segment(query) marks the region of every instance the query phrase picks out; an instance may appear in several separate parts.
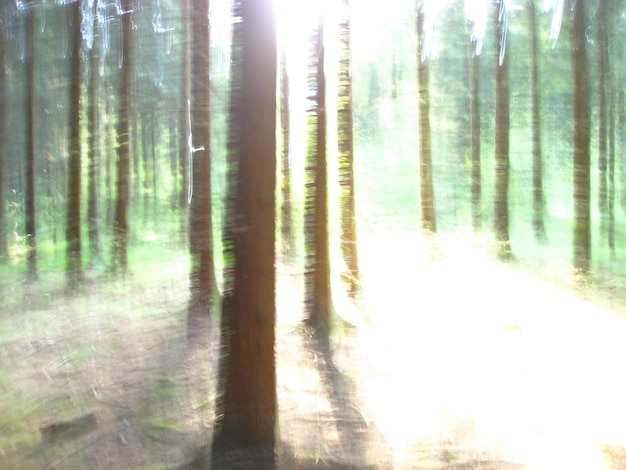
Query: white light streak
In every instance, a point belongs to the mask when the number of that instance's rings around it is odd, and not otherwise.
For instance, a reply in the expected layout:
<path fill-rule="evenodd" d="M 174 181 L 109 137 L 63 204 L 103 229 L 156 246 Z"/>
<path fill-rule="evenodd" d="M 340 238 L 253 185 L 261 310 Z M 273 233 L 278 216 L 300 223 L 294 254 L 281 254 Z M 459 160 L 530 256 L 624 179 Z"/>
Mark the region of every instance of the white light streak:
<path fill-rule="evenodd" d="M 193 141 L 192 127 L 191 110 L 191 102 L 192 101 L 188 100 L 188 144 L 189 152 L 188 175 L 189 184 L 188 187 L 188 204 L 190 204 L 193 194 L 193 156 L 195 152 L 201 151 L 205 150 L 205 146 L 202 145 L 194 148 Z"/>

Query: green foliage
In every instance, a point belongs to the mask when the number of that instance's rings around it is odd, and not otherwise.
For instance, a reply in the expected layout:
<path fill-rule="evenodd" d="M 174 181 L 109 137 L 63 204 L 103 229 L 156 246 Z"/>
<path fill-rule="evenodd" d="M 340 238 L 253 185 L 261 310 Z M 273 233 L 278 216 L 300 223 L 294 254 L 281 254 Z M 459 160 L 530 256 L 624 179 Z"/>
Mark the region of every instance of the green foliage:
<path fill-rule="evenodd" d="M 351 6 L 351 65 L 357 223 L 360 231 L 405 230 L 416 228 L 420 219 L 417 101 L 417 58 L 413 0 L 391 1 L 380 15 L 371 15 L 372 2 L 354 2 Z M 189 40 L 184 35 L 182 11 L 178 2 L 164 1 L 144 5 L 133 13 L 137 33 L 134 45 L 136 74 L 133 101 L 130 226 L 131 266 L 152 266 L 151 258 L 163 259 L 166 252 L 184 259 L 188 235 L 183 230 L 187 207 L 176 204 L 182 190 L 181 146 L 185 148 L 189 129 L 185 120 L 184 81 L 181 64 Z M 38 119 L 36 172 L 38 221 L 37 246 L 41 271 L 57 279 L 65 264 L 65 214 L 68 161 L 70 32 L 66 5 L 45 1 L 36 11 Z M 461 2 L 452 2 L 441 9 L 436 17 L 430 66 L 432 142 L 438 230 L 447 233 L 467 230 L 471 222 L 469 144 L 468 54 L 470 28 Z M 565 15 L 559 40 L 552 43 L 548 35 L 551 15 L 537 8 L 541 58 L 540 81 L 547 232 L 551 245 L 544 250 L 559 260 L 571 258 L 572 191 L 573 115 L 572 103 L 571 18 Z M 531 95 L 529 43 L 526 10 L 514 10 L 510 16 L 507 52 L 510 56 L 511 106 L 510 218 L 512 246 L 524 260 L 534 253 L 548 264 L 549 256 L 526 240 L 532 221 Z M 7 279 L 22 279 L 29 249 L 24 230 L 24 177 L 26 77 L 23 56 L 21 13 L 14 12 L 1 19 L 9 45 L 4 64 L 7 80 L 7 138 L 0 148 L 5 156 L 6 211 L 9 247 L 8 269 L 0 272 Z M 83 63 L 99 73 L 97 137 L 100 157 L 99 204 L 104 264 L 109 263 L 114 202 L 116 133 L 119 105 L 120 17 L 109 17 L 109 42 L 95 41 L 96 63 Z M 231 78 L 229 74 L 231 30 L 229 2 L 212 3 L 211 86 L 211 140 L 215 254 L 223 253 L 222 236 L 229 167 L 227 149 Z M 304 178 L 305 155 L 316 143 L 301 130 L 310 124 L 301 111 L 309 93 L 304 49 L 294 43 L 289 50 L 292 112 L 293 208 L 297 261 L 308 251 L 302 238 L 306 197 L 301 187 L 313 184 Z M 492 20 L 487 22 L 479 70 L 482 140 L 482 214 L 484 231 L 492 227 L 494 188 L 495 33 Z M 626 77 L 625 40 L 621 7 L 615 3 L 609 16 L 610 70 L 613 82 L 618 85 Z M 594 267 L 614 273 L 621 256 L 619 248 L 613 261 L 600 240 L 599 219 L 592 213 Z M 328 51 L 327 78 L 338 68 L 339 31 L 329 27 L 325 42 Z M 597 204 L 597 113 L 592 110 L 592 208 Z M 624 196 L 624 142 L 618 139 L 616 150 L 617 191 Z M 88 278 L 98 279 L 105 269 L 101 262 L 92 262 L 85 248 L 82 255 Z M 593 110 L 596 96 L 598 58 L 589 56 Z M 616 211 L 617 248 L 626 232 L 623 208 Z M 330 130 L 329 147 L 346 136 L 346 132 Z M 153 279 L 159 274 L 149 269 L 133 272 L 140 278 Z M 342 96 L 327 102 L 329 108 L 347 104 Z M 160 11 L 164 31 L 156 31 L 153 22 Z M 221 278 L 223 259 L 216 255 L 216 274 Z M 174 269 L 183 276 L 188 262 L 180 261 Z M 327 95 L 332 96 L 343 84 L 332 82 Z M 587 33 L 590 40 L 597 39 L 598 30 L 592 25 Z M 87 191 L 86 165 L 83 165 L 83 199 Z M 83 158 L 88 148 L 87 134 L 83 132 Z M 330 215 L 336 212 L 332 185 Z M 85 241 L 88 227 L 84 219 L 81 229 Z M 81 126 L 87 128 L 86 116 L 83 112 Z M 338 233 L 331 220 L 331 234 Z"/>

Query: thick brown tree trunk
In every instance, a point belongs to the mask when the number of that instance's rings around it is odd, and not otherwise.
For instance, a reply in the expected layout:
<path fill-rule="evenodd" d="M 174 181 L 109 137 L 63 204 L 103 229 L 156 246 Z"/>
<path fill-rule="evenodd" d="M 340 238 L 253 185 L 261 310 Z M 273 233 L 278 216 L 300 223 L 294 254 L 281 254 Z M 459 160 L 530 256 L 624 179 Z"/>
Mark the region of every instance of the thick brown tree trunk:
<path fill-rule="evenodd" d="M 70 103 L 70 149 L 68 163 L 68 174 L 66 220 L 66 289 L 71 292 L 75 291 L 83 278 L 82 263 L 81 234 L 81 131 L 80 110 L 82 81 L 81 72 L 81 48 L 82 44 L 81 23 L 81 6 L 79 1 L 70 5 L 73 20 L 72 57 Z"/>
<path fill-rule="evenodd" d="M 247 0 L 236 3 L 236 12 L 243 18 L 234 35 L 234 48 L 241 48 L 233 56 L 232 74 L 235 98 L 231 104 L 231 124 L 238 128 L 231 134 L 237 138 L 231 142 L 231 158 L 238 163 L 232 173 L 234 188 L 227 215 L 228 220 L 227 261 L 235 262 L 227 275 L 222 328 L 224 352 L 221 374 L 223 393 L 218 401 L 217 428 L 213 444 L 213 468 L 242 468 L 241 463 L 252 458 L 250 468 L 275 469 L 274 450 L 277 414 L 275 354 L 275 265 L 276 117 L 276 85 L 277 59 L 275 18 L 272 0 Z"/>
<path fill-rule="evenodd" d="M 588 24 L 585 4 L 581 2 L 574 2 L 574 22 L 572 30 L 572 61 L 574 85 L 574 124 L 573 187 L 574 210 L 573 231 L 573 264 L 575 271 L 585 277 L 589 275 L 591 266 L 591 229 L 590 206 L 590 137 L 591 133 L 590 96 L 590 81 L 587 54 L 587 45 L 586 33 Z"/>

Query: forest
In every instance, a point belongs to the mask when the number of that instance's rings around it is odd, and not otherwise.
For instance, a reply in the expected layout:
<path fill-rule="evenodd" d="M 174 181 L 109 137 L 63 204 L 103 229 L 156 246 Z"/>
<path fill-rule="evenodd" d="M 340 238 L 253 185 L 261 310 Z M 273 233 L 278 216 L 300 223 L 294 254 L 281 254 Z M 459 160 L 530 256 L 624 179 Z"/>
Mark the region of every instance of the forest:
<path fill-rule="evenodd" d="M 626 3 L 616 0 L 304 0 L 8 0 L 0 3 L 0 468 L 102 469 L 626 469 L 626 388 L 619 374 L 626 351 L 626 108 Z"/>

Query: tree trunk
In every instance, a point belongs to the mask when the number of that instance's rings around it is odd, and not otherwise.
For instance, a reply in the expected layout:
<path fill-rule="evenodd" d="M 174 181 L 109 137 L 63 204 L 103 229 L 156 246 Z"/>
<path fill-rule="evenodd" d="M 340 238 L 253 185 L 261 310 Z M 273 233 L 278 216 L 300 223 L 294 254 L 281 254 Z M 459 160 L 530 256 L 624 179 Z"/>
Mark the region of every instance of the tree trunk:
<path fill-rule="evenodd" d="M 102 262 L 102 250 L 100 232 L 100 203 L 99 199 L 100 189 L 100 137 L 98 114 L 98 95 L 99 75 L 97 68 L 97 62 L 96 45 L 100 44 L 97 34 L 90 50 L 89 67 L 88 98 L 88 137 L 89 141 L 88 156 L 88 207 L 87 212 L 90 262 Z M 93 10 L 93 26 L 95 31 L 98 20 L 95 14 L 97 5 L 94 1 Z"/>
<path fill-rule="evenodd" d="M 338 129 L 339 161 L 340 213 L 341 251 L 347 270 L 341 274 L 348 286 L 348 293 L 351 298 L 355 298 L 360 289 L 357 241 L 354 163 L 352 87 L 351 64 L 351 24 L 350 0 L 343 0 L 343 18 L 339 27 L 340 43 L 338 101 Z"/>
<path fill-rule="evenodd" d="M 305 275 L 305 300 L 307 311 L 307 322 L 314 327 L 328 333 L 330 326 L 330 309 L 331 305 L 328 213 L 328 191 L 326 141 L 326 98 L 324 68 L 325 55 L 323 41 L 323 15 L 321 15 L 313 41 L 309 58 L 309 81 L 314 94 L 311 101 L 312 108 L 309 112 L 306 174 L 305 217 L 306 270 Z"/>
<path fill-rule="evenodd" d="M 190 276 L 189 331 L 191 335 L 198 324 L 197 321 L 210 316 L 212 292 L 215 288 L 212 230 L 212 210 L 211 187 L 210 119 L 209 34 L 209 0 L 193 0 L 193 13 L 192 32 L 193 40 L 191 114 L 191 129 L 193 138 L 192 169 L 192 195 L 189 216 L 189 233 L 191 268 Z"/>
<path fill-rule="evenodd" d="M 217 404 L 217 429 L 213 444 L 213 468 L 237 468 L 237 459 L 253 458 L 255 469 L 275 469 L 274 451 L 277 411 L 275 353 L 275 265 L 276 115 L 276 75 L 277 61 L 275 17 L 271 0 L 245 0 L 235 4 L 236 14 L 242 18 L 233 39 L 233 95 L 240 95 L 231 102 L 231 125 L 237 126 L 231 146 L 237 166 L 230 169 L 234 178 L 234 196 L 227 213 L 228 234 L 226 260 L 234 262 L 227 279 L 222 320 L 224 353 L 222 367 L 223 394 Z"/>
<path fill-rule="evenodd" d="M 79 2 L 70 4 L 73 20 L 72 27 L 73 34 L 72 38 L 70 108 L 70 148 L 68 164 L 67 204 L 66 221 L 66 287 L 69 292 L 74 292 L 83 279 L 82 262 L 81 235 L 81 131 L 80 110 L 82 81 L 81 72 L 81 48 L 82 44 L 81 23 L 81 6 Z"/>
<path fill-rule="evenodd" d="M 157 176 L 158 172 L 157 170 L 156 153 L 157 145 L 155 135 L 156 130 L 159 125 L 157 113 L 153 112 L 151 116 L 150 143 L 151 169 L 152 169 L 151 180 L 152 216 L 153 223 L 157 224 L 159 223 L 158 216 L 158 205 Z"/>
<path fill-rule="evenodd" d="M 142 222 L 146 228 L 151 219 L 150 210 L 150 177 L 151 171 L 150 164 L 151 158 L 150 133 L 151 131 L 148 127 L 148 122 L 152 121 L 152 112 L 149 112 L 150 118 L 144 114 L 141 126 L 141 163 L 142 171 L 137 171 L 137 174 L 141 173 L 141 188 L 142 200 L 141 204 Z"/>
<path fill-rule="evenodd" d="M 620 204 L 623 210 L 626 210 L 626 94 L 622 88 L 618 87 L 616 108 L 617 130 L 616 135 L 620 158 L 619 163 L 620 199 Z"/>
<path fill-rule="evenodd" d="M 608 117 L 609 121 L 608 138 L 608 155 L 607 178 L 607 208 L 608 228 L 607 239 L 609 251 L 611 258 L 615 259 L 615 181 L 615 158 L 616 154 L 615 135 L 615 112 L 614 99 L 610 99 L 609 104 Z M 611 96 L 617 96 L 612 91 Z M 608 87 L 612 90 L 612 86 Z"/>
<path fill-rule="evenodd" d="M 609 83 L 609 69 L 607 0 L 598 0 L 595 15 L 595 20 L 597 31 L 595 43 L 597 47 L 598 63 L 598 179 L 598 208 L 600 215 L 600 231 L 603 241 L 608 233 L 608 179 L 607 175 L 608 145 L 608 113 Z"/>
<path fill-rule="evenodd" d="M 170 165 L 170 178 L 172 182 L 172 192 L 170 196 L 170 210 L 176 222 L 178 221 L 180 203 L 179 162 L 180 161 L 179 146 L 178 148 L 181 133 L 178 131 L 183 129 L 179 128 L 178 121 L 174 115 L 169 121 L 168 136 L 168 157 Z"/>
<path fill-rule="evenodd" d="M 283 46 L 280 66 L 281 74 L 280 80 L 281 88 L 281 94 L 280 109 L 282 146 L 281 153 L 281 224 L 282 250 L 285 259 L 290 259 L 293 254 L 294 245 L 294 241 L 292 217 L 292 199 L 290 140 L 290 111 L 289 107 L 290 93 L 288 70 L 285 48 Z"/>
<path fill-rule="evenodd" d="M 422 228 L 429 232 L 436 232 L 435 205 L 435 200 L 433 178 L 431 137 L 430 110 L 429 66 L 426 47 L 424 25 L 425 15 L 424 4 L 425 0 L 418 0 L 417 28 L 418 48 L 418 70 L 417 74 L 418 82 L 419 110 L 419 149 Z"/>
<path fill-rule="evenodd" d="M 482 225 L 482 195 L 481 152 L 481 128 L 480 105 L 479 55 L 476 50 L 476 43 L 473 39 L 470 43 L 469 74 L 470 106 L 471 122 L 471 148 L 470 152 L 471 172 L 471 196 L 472 226 L 475 233 L 480 232 Z"/>
<path fill-rule="evenodd" d="M 509 110 L 510 102 L 508 54 L 506 52 L 506 32 L 507 22 L 506 17 L 508 13 L 505 2 L 502 0 L 495 5 L 497 57 L 496 72 L 496 100 L 495 177 L 494 216 L 494 229 L 496 240 L 498 258 L 508 260 L 511 255 L 511 250 L 509 236 L 509 204 L 508 200 L 509 186 L 509 142 L 510 120 Z"/>
<path fill-rule="evenodd" d="M 141 220 L 142 206 L 142 179 L 141 162 L 144 151 L 143 144 L 140 140 L 145 127 L 145 123 L 143 119 L 132 119 L 131 117 L 129 124 L 130 137 L 129 144 L 129 165 L 131 166 L 130 185 L 129 199 L 128 203 L 129 211 L 128 220 L 133 219 L 137 221 Z M 129 115 L 133 114 L 132 113 L 129 104 Z"/>
<path fill-rule="evenodd" d="M 543 163 L 542 146 L 541 123 L 541 87 L 539 79 L 539 60 L 540 54 L 538 40 L 538 35 L 536 21 L 535 0 L 528 0 L 529 32 L 531 38 L 531 81 L 532 119 L 533 163 L 532 167 L 533 205 L 533 229 L 536 240 L 543 244 L 547 241 L 544 218 L 545 197 L 543 186 Z"/>
<path fill-rule="evenodd" d="M 115 158 L 116 148 L 115 144 L 117 140 L 115 133 L 116 127 L 111 118 L 114 114 L 111 94 L 107 89 L 105 101 L 107 120 L 105 127 L 105 141 L 106 149 L 103 153 L 105 161 L 105 176 L 104 180 L 106 204 L 105 223 L 107 227 L 114 227 L 115 202 L 114 187 L 116 184 L 113 165 Z"/>
<path fill-rule="evenodd" d="M 114 227 L 113 262 L 114 271 L 120 270 L 124 275 L 128 269 L 128 260 L 127 256 L 129 232 L 128 211 L 130 192 L 130 109 L 132 96 L 133 80 L 132 66 L 133 62 L 132 8 L 133 10 L 132 0 L 122 0 L 122 7 L 124 11 L 122 18 L 122 33 L 121 46 L 122 54 L 121 77 L 119 94 L 120 102 L 117 138 L 118 142 L 117 161 L 116 201 Z"/>
<path fill-rule="evenodd" d="M 8 259 L 8 239 L 6 214 L 5 173 L 5 155 L 7 152 L 6 139 L 8 134 L 7 129 L 8 113 L 7 98 L 7 75 L 6 71 L 7 65 L 7 60 L 6 47 L 8 42 L 7 37 L 5 32 L 7 27 L 4 15 L 0 20 L 0 59 L 0 263 L 5 263 Z M 6 15 L 6 8 L 1 8 L 0 13 Z"/>
<path fill-rule="evenodd" d="M 190 173 L 189 156 L 191 151 L 190 147 L 191 119 L 191 111 L 190 107 L 191 97 L 191 83 L 190 76 L 192 47 L 192 43 L 190 37 L 189 24 L 191 24 L 190 13 L 190 0 L 182 0 L 181 5 L 183 46 L 182 51 L 181 77 L 182 98 L 181 103 L 178 134 L 179 136 L 179 161 L 180 183 L 178 196 L 180 215 L 180 228 L 181 234 L 187 234 L 188 228 L 189 188 L 189 177 Z"/>
<path fill-rule="evenodd" d="M 24 200 L 25 206 L 25 232 L 28 250 L 27 260 L 28 266 L 28 277 L 31 281 L 38 277 L 37 258 L 37 234 L 36 211 L 36 173 L 35 166 L 37 131 L 37 119 L 36 94 L 37 88 L 35 70 L 36 57 L 35 38 L 35 17 L 34 8 L 26 11 L 26 63 L 27 99 L 28 118 L 26 124 L 26 157 L 25 176 L 26 180 Z"/>
<path fill-rule="evenodd" d="M 583 2 L 574 2 L 573 13 L 574 22 L 572 30 L 572 60 L 574 87 L 574 124 L 573 187 L 574 210 L 573 233 L 573 264 L 575 271 L 585 277 L 590 274 L 591 252 L 590 186 L 590 125 L 591 121 L 590 110 L 590 81 L 587 54 L 587 45 L 586 33 L 588 24 L 585 6 Z"/>

